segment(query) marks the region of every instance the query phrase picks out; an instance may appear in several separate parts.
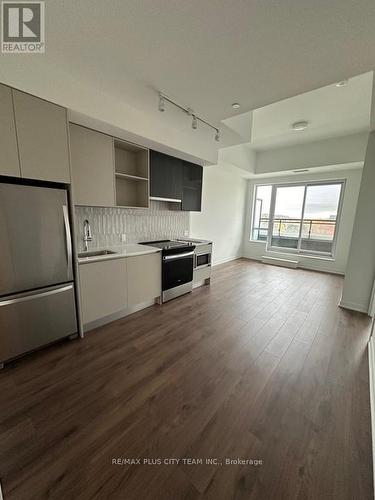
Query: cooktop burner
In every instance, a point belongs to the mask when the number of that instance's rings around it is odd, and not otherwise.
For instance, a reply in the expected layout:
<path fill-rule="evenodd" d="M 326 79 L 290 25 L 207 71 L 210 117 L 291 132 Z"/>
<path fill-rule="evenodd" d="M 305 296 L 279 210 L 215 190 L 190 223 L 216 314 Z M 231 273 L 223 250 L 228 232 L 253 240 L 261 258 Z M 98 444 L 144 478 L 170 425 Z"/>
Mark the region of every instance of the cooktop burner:
<path fill-rule="evenodd" d="M 169 240 L 159 240 L 157 241 L 153 241 L 141 242 L 141 244 L 152 246 L 160 248 L 164 250 L 167 250 L 175 248 L 187 248 L 194 247 L 196 246 L 189 242 L 184 242 Z"/>

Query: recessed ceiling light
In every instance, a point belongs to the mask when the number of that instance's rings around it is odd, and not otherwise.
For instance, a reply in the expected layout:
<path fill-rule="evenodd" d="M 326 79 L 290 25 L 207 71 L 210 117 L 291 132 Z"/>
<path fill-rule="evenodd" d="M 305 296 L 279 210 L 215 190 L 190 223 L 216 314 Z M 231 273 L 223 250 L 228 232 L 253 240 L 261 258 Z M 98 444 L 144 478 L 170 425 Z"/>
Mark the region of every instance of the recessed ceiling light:
<path fill-rule="evenodd" d="M 336 83 L 336 87 L 344 87 L 348 85 L 348 79 L 346 79 L 341 81 L 340 81 Z"/>
<path fill-rule="evenodd" d="M 298 131 L 304 130 L 308 127 L 309 123 L 308 121 L 297 121 L 299 122 L 295 122 L 291 125 L 293 130 Z"/>
<path fill-rule="evenodd" d="M 309 169 L 296 169 L 298 170 L 293 170 L 294 173 L 302 173 L 309 172 Z"/>
<path fill-rule="evenodd" d="M 232 106 L 233 109 L 239 109 L 240 108 L 240 104 L 238 103 L 233 103 Z"/>

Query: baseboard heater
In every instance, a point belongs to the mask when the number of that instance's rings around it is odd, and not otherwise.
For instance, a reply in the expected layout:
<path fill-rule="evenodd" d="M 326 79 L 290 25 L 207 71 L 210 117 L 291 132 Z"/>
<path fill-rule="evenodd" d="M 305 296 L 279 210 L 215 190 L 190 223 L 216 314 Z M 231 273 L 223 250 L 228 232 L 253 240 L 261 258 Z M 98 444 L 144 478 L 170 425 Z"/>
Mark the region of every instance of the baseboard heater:
<path fill-rule="evenodd" d="M 275 258 L 274 257 L 262 256 L 261 261 L 262 263 L 267 264 L 285 267 L 291 268 L 295 268 L 294 269 L 298 267 L 298 261 L 291 260 L 287 259 Z"/>

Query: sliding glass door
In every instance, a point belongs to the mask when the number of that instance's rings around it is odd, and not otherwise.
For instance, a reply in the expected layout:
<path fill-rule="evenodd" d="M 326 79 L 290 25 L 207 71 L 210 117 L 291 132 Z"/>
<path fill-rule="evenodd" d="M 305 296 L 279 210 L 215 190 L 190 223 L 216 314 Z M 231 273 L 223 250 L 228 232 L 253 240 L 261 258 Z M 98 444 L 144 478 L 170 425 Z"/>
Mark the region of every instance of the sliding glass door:
<path fill-rule="evenodd" d="M 270 216 L 268 231 L 268 249 L 278 251 L 284 251 L 313 254 L 333 255 L 342 195 L 343 182 L 335 182 L 327 183 L 310 183 L 287 185 L 272 185 L 272 194 Z"/>
<path fill-rule="evenodd" d="M 339 208 L 341 189 L 341 184 L 332 184 L 328 185 L 310 185 L 306 187 L 306 195 L 302 228 L 301 243 L 300 249 L 303 250 L 332 254 Z"/>
<path fill-rule="evenodd" d="M 304 186 L 276 186 L 273 218 L 271 226 L 272 230 L 271 241 L 271 246 L 292 249 L 297 249 L 298 247 L 301 230 L 305 188 Z"/>

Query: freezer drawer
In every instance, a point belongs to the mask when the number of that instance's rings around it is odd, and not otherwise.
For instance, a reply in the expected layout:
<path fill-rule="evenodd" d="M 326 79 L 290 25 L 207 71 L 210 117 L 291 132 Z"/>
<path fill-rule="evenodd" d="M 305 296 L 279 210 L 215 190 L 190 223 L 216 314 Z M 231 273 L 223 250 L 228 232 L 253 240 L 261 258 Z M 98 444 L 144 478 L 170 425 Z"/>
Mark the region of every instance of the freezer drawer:
<path fill-rule="evenodd" d="M 26 294 L 21 294 L 5 297 L 0 300 L 0 363 L 77 332 L 74 286 L 72 282 L 62 286 L 45 288 Z"/>

